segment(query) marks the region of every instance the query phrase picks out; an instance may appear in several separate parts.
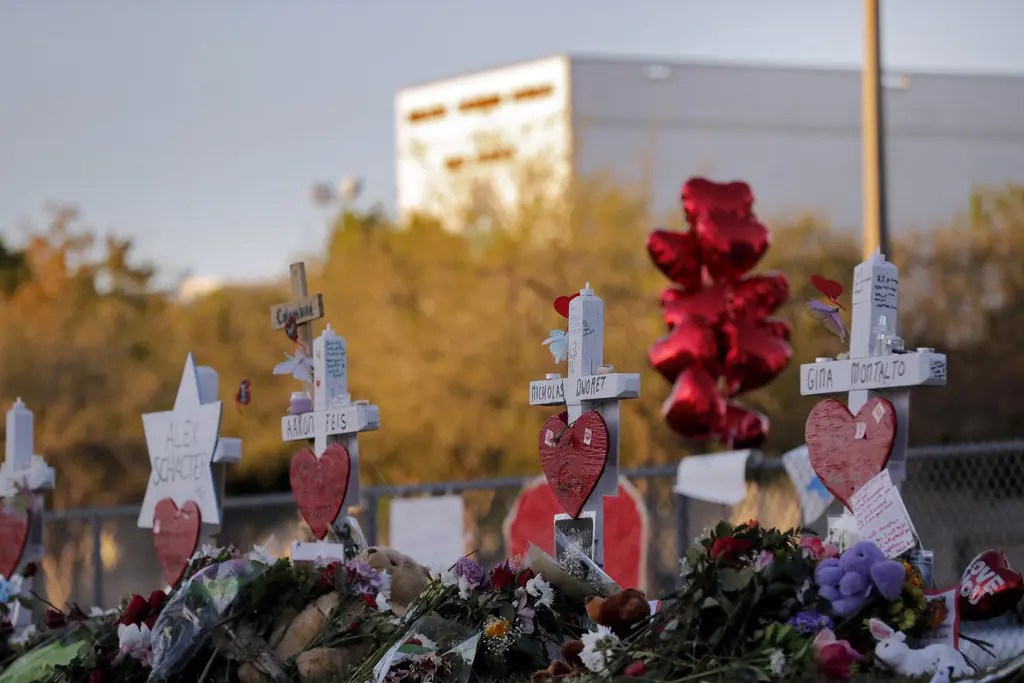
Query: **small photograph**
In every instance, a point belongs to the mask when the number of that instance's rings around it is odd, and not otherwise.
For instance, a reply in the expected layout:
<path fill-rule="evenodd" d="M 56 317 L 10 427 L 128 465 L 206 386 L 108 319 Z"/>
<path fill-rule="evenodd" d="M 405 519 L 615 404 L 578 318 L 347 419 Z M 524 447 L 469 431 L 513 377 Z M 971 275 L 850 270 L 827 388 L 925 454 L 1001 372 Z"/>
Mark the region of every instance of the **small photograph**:
<path fill-rule="evenodd" d="M 593 512 L 583 512 L 579 518 L 574 519 L 567 515 L 558 515 L 555 519 L 555 541 L 556 559 L 560 567 L 575 578 L 589 584 L 593 582 L 592 568 L 597 568 L 593 561 L 595 553 L 595 526 L 596 518 Z"/>

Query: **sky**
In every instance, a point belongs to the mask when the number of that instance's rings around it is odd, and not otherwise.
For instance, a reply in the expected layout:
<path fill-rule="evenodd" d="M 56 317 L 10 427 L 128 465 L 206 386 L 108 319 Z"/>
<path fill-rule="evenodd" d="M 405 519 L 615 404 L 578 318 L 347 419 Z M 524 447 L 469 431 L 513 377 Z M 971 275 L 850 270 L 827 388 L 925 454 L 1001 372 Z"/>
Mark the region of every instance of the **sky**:
<path fill-rule="evenodd" d="M 328 214 L 309 203 L 309 186 L 357 175 L 366 183 L 360 203 L 394 207 L 393 97 L 404 86 L 553 54 L 617 55 L 682 60 L 853 67 L 862 59 L 862 1 L 853 0 L 433 0 L 0 0 L 0 232 L 9 243 L 22 244 L 27 226 L 45 224 L 49 204 L 74 204 L 94 230 L 133 237 L 138 257 L 156 263 L 165 282 L 186 274 L 244 282 L 284 276 L 293 257 L 316 253 L 324 244 Z M 882 60 L 888 69 L 1024 73 L 1024 50 L 1018 37 L 1024 14 L 1022 0 L 883 0 Z"/>

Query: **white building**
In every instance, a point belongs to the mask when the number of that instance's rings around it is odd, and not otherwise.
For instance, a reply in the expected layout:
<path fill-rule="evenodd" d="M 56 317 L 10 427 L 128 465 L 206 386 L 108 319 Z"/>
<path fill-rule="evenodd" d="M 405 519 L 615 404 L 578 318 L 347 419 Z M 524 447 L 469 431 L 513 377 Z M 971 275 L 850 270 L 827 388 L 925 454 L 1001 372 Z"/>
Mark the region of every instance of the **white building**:
<path fill-rule="evenodd" d="M 404 89 L 396 95 L 396 179 L 399 214 L 404 218 L 418 211 L 443 215 L 486 199 L 514 208 L 519 177 L 527 166 L 552 173 L 543 186 L 558 192 L 570 178 L 606 171 L 623 183 L 649 183 L 656 212 L 677 210 L 680 184 L 692 175 L 748 180 L 756 193 L 758 214 L 769 220 L 811 210 L 839 226 L 857 228 L 861 220 L 860 72 L 851 70 L 652 63 L 648 61 L 560 56 Z M 888 76 L 885 94 L 890 223 L 894 232 L 937 224 L 968 208 L 972 188 L 1024 181 L 1024 83 L 1023 77 L 902 73 Z"/>

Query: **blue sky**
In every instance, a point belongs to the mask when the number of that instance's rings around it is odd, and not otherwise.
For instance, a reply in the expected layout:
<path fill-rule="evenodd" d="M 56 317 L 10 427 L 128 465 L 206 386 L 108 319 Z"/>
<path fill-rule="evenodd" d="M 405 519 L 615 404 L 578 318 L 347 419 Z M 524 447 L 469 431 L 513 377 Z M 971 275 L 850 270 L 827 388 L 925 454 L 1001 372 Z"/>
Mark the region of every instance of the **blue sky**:
<path fill-rule="evenodd" d="M 155 261 L 167 277 L 187 273 L 245 280 L 285 275 L 290 257 L 315 251 L 323 242 L 327 215 L 309 205 L 308 186 L 355 173 L 366 179 L 363 201 L 393 205 L 393 94 L 403 86 L 554 53 L 624 55 L 760 63 L 854 66 L 861 60 L 862 2 L 847 0 L 427 0 L 0 0 L 0 232 L 18 244 L 28 223 L 41 224 L 48 202 L 74 202 L 96 229 L 134 236 L 140 256 Z M 889 68 L 1024 73 L 1024 52 L 1018 34 L 1024 22 L 1024 3 L 1019 0 L 883 0 L 883 50 Z"/>

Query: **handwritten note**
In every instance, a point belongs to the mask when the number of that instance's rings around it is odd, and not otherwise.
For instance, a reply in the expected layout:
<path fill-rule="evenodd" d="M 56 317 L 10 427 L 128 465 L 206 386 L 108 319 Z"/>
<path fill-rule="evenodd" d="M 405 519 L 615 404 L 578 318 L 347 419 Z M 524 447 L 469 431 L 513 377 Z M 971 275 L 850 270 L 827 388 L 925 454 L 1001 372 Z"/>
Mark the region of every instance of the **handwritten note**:
<path fill-rule="evenodd" d="M 893 484 L 889 472 L 886 468 L 851 496 L 852 507 L 862 538 L 873 541 L 884 553 L 888 558 L 893 558 L 915 547 L 915 533 L 912 521 L 899 493 Z"/>
<path fill-rule="evenodd" d="M 920 637 L 921 646 L 936 643 L 947 644 L 959 650 L 959 585 L 939 590 L 926 590 L 925 595 L 929 601 L 937 599 L 941 599 L 945 602 L 946 614 L 944 621 L 933 630 Z"/>

